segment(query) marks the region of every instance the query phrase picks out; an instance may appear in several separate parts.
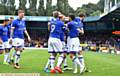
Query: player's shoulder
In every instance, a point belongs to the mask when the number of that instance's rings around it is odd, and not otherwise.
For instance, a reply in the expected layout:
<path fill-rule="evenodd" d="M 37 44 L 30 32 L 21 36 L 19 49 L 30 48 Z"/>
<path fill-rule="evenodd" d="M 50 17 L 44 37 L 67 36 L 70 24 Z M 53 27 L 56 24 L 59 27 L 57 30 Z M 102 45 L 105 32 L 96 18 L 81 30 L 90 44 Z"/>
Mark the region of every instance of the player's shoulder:
<path fill-rule="evenodd" d="M 54 21 L 56 21 L 56 18 L 52 17 L 49 21 L 49 22 Z"/>
<path fill-rule="evenodd" d="M 18 20 L 19 19 L 15 19 L 15 21 L 14 19 L 12 23 L 16 23 Z"/>
<path fill-rule="evenodd" d="M 0 27 L 3 27 L 3 24 L 0 24 Z"/>
<path fill-rule="evenodd" d="M 11 26 L 11 23 L 10 23 L 6 26 Z"/>
<path fill-rule="evenodd" d="M 71 24 L 71 21 L 70 21 L 66 24 L 69 25 Z"/>
<path fill-rule="evenodd" d="M 64 22 L 60 20 L 58 21 L 63 24 L 64 24 Z"/>
<path fill-rule="evenodd" d="M 25 19 L 22 19 L 23 22 L 25 22 Z"/>
<path fill-rule="evenodd" d="M 0 24 L 0 29 L 3 28 L 3 24 Z"/>
<path fill-rule="evenodd" d="M 74 23 L 73 19 L 72 21 L 68 22 L 68 24 L 73 24 Z"/>
<path fill-rule="evenodd" d="M 3 24 L 0 24 L 1 27 Z"/>
<path fill-rule="evenodd" d="M 76 17 L 75 20 L 76 21 L 78 22 L 81 21 L 79 17 Z"/>

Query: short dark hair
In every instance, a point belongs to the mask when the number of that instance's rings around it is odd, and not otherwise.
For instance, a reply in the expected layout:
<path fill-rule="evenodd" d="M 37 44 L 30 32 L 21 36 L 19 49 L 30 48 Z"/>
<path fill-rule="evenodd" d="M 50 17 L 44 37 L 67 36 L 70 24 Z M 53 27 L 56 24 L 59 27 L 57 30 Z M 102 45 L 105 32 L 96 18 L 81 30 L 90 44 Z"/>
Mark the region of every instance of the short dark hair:
<path fill-rule="evenodd" d="M 10 19 L 15 19 L 12 17 L 10 17 Z"/>
<path fill-rule="evenodd" d="M 75 19 L 75 15 L 73 14 L 69 14 L 69 16 L 73 21 Z"/>
<path fill-rule="evenodd" d="M 83 13 L 79 14 L 79 17 L 83 17 L 87 16 Z"/>
<path fill-rule="evenodd" d="M 5 19 L 4 21 L 9 21 L 9 19 Z"/>

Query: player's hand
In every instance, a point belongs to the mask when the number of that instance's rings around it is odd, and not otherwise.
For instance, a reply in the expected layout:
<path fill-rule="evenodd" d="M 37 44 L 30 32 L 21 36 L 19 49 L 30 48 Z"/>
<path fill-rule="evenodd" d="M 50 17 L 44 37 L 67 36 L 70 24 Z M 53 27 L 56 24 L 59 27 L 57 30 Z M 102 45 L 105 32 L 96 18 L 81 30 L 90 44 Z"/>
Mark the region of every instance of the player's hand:
<path fill-rule="evenodd" d="M 0 38 L 0 44 L 4 43 L 3 42 Z"/>
<path fill-rule="evenodd" d="M 28 41 L 31 42 L 31 38 L 29 37 L 28 36 Z"/>
<path fill-rule="evenodd" d="M 13 40 L 12 42 L 12 39 L 10 39 L 9 44 L 12 44 Z"/>
<path fill-rule="evenodd" d="M 83 36 L 84 32 L 84 31 L 78 28 L 77 31 L 78 29 L 79 33 L 81 33 Z"/>

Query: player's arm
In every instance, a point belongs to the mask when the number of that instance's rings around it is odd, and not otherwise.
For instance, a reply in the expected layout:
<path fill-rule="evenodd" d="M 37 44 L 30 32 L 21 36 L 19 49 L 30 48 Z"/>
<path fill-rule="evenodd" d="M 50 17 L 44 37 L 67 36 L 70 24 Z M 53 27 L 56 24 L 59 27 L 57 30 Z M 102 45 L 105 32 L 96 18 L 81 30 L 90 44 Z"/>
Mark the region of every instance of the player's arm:
<path fill-rule="evenodd" d="M 10 40 L 12 40 L 15 27 L 16 27 L 16 21 L 13 21 L 11 25 L 10 32 Z"/>
<path fill-rule="evenodd" d="M 3 42 L 0 36 L 0 44 L 4 43 Z M 3 54 L 3 51 L 0 51 L 0 54 Z"/>
<path fill-rule="evenodd" d="M 78 28 L 79 34 L 80 32 L 83 36 L 84 32 L 83 24 L 84 23 L 80 22 L 80 27 Z"/>
<path fill-rule="evenodd" d="M 67 24 L 64 24 L 63 22 L 62 26 L 63 24 L 62 29 L 65 31 L 69 30 L 67 28 Z"/>
<path fill-rule="evenodd" d="M 15 27 L 15 21 L 11 24 L 10 33 L 10 39 L 9 44 L 12 44 L 12 40 Z"/>
<path fill-rule="evenodd" d="M 67 33 L 68 32 L 70 28 L 71 24 L 68 22 L 69 23 L 65 24 L 66 28 Z"/>
<path fill-rule="evenodd" d="M 31 39 L 26 29 L 25 30 L 24 32 L 28 39 L 28 41 L 31 41 Z"/>
<path fill-rule="evenodd" d="M 4 43 L 3 42 L 0 36 L 0 44 Z"/>
<path fill-rule="evenodd" d="M 0 33 L 0 44 L 2 44 L 4 42 L 2 41 L 2 33 Z M 2 28 L 0 27 L 0 32 Z M 0 25 L 1 26 L 1 25 Z"/>
<path fill-rule="evenodd" d="M 12 39 L 13 35 L 13 34 L 15 27 L 12 26 L 10 30 L 10 39 Z"/>
<path fill-rule="evenodd" d="M 50 22 L 48 22 L 48 29 L 50 32 Z"/>
<path fill-rule="evenodd" d="M 80 32 L 78 33 L 84 34 L 84 30 L 85 29 L 81 28 L 76 29 Z"/>
<path fill-rule="evenodd" d="M 15 27 L 11 27 L 10 32 L 10 39 L 9 44 L 12 44 L 12 39 Z"/>

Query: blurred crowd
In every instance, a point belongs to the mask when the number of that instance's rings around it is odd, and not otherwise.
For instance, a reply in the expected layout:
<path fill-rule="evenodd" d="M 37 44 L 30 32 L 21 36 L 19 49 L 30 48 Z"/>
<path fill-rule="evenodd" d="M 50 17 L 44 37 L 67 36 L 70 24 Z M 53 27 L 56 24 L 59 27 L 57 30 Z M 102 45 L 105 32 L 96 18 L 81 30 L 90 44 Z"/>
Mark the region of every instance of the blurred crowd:
<path fill-rule="evenodd" d="M 26 39 L 25 40 L 25 47 L 31 47 L 42 48 L 46 48 L 48 46 L 47 43 L 48 40 L 45 38 L 43 38 L 39 37 L 39 38 L 35 40 L 31 40 L 31 42 L 27 42 L 29 41 Z"/>
<path fill-rule="evenodd" d="M 87 44 L 84 46 L 88 48 L 86 49 L 89 50 L 97 52 L 104 52 L 109 53 L 110 51 L 110 53 L 118 51 L 120 51 L 120 37 L 118 36 L 109 35 L 103 34 L 95 34 L 97 35 L 92 34 L 91 35 L 85 36 L 81 36 L 80 38 L 81 44 Z"/>
<path fill-rule="evenodd" d="M 108 45 L 114 46 L 114 44 L 119 42 L 120 40 L 120 38 L 118 37 L 111 37 L 113 36 L 110 37 L 105 35 L 99 36 L 100 35 L 94 36 L 90 36 L 92 35 L 88 36 L 81 36 L 80 39 L 81 44 L 89 44 L 97 46 L 110 46 Z M 48 39 L 47 38 L 43 38 L 39 37 L 38 39 L 34 40 L 33 40 L 30 42 L 27 41 L 27 39 L 25 39 L 25 46 L 28 47 L 39 47 L 40 48 L 47 47 L 47 43 Z"/>
<path fill-rule="evenodd" d="M 81 46 L 83 46 L 84 50 L 89 50 L 97 52 L 113 52 L 114 51 L 115 53 L 115 49 L 118 50 L 120 50 L 120 37 L 118 36 L 109 35 L 103 34 L 90 34 L 88 35 L 84 35 L 79 37 L 80 39 Z M 33 40 L 30 42 L 29 43 L 27 39 L 25 39 L 25 47 L 30 47 L 43 48 L 47 48 L 48 46 L 48 38 L 44 37 L 40 37 L 37 39 Z"/>

